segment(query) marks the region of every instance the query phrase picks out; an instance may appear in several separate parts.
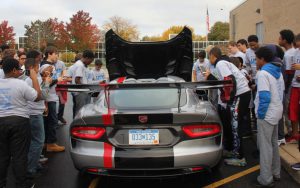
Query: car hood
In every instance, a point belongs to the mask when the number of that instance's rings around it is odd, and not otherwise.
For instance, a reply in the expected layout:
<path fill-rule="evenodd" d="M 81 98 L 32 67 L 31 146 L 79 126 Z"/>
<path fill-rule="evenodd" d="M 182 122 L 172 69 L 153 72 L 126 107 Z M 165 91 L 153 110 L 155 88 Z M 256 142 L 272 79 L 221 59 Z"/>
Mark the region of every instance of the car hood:
<path fill-rule="evenodd" d="M 137 79 L 150 78 L 156 79 L 160 77 L 171 75 L 181 77 L 186 81 L 190 81 L 193 63 L 192 40 L 191 30 L 185 27 L 177 36 L 170 40 L 157 42 L 133 42 L 125 41 L 112 30 L 108 31 L 105 36 L 106 54 L 106 64 L 109 74 L 111 80 L 121 77 L 133 78 Z"/>

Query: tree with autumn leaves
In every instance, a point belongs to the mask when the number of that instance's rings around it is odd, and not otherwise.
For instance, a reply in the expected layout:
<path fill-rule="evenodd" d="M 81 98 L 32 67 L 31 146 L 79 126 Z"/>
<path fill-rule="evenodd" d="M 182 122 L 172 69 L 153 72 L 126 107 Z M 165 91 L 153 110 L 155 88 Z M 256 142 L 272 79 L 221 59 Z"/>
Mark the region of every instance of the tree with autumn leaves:
<path fill-rule="evenodd" d="M 111 29 L 118 35 L 123 39 L 125 40 L 134 42 L 139 40 L 139 32 L 137 26 L 131 23 L 131 21 L 121 17 L 117 16 L 114 16 L 108 19 L 110 20 L 108 22 L 107 20 L 103 26 L 103 28 L 105 32 Z"/>
<path fill-rule="evenodd" d="M 13 27 L 8 25 L 8 21 L 5 20 L 1 22 L 0 27 L 0 45 L 2 44 L 6 44 L 10 46 L 14 46 L 15 42 L 14 38 L 15 36 L 14 30 Z"/>
<path fill-rule="evenodd" d="M 184 26 L 171 26 L 171 27 L 167 29 L 163 32 L 161 36 L 146 36 L 142 38 L 142 41 L 164 41 L 169 40 L 172 35 L 176 35 L 175 36 L 181 32 L 183 30 Z M 186 26 L 191 30 L 192 34 L 192 39 L 195 40 L 200 41 L 204 41 L 205 39 L 205 37 L 198 35 L 195 34 L 193 28 L 189 26 Z"/>
<path fill-rule="evenodd" d="M 92 17 L 90 17 L 88 13 L 82 11 L 78 11 L 77 14 L 73 15 L 69 23 L 66 23 L 66 30 L 69 35 L 70 39 L 70 43 L 69 44 L 71 49 L 75 51 L 81 51 L 85 49 L 95 49 L 96 43 L 99 42 L 100 38 L 100 31 L 97 26 L 97 25 L 91 23 Z"/>
<path fill-rule="evenodd" d="M 31 49 L 38 49 L 42 50 L 48 45 L 52 45 L 56 46 L 60 50 L 66 49 L 74 51 L 82 51 L 86 49 L 95 49 L 95 45 L 100 39 L 100 31 L 96 25 L 91 23 L 92 17 L 88 16 L 90 14 L 83 11 L 79 11 L 71 17 L 69 22 L 65 23 L 55 18 L 54 19 L 50 18 L 45 21 L 37 20 L 33 22 L 29 25 L 25 25 L 25 36 L 27 36 L 27 47 Z"/>

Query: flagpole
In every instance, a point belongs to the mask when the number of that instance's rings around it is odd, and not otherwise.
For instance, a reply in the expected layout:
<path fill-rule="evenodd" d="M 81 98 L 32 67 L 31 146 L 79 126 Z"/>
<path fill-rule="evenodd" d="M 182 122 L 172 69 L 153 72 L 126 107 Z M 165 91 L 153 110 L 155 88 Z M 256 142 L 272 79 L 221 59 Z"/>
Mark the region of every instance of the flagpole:
<path fill-rule="evenodd" d="M 208 10 L 208 6 L 207 4 L 207 9 L 206 22 L 207 29 L 206 30 L 206 48 L 208 45 L 208 39 L 209 25 L 209 15 Z"/>

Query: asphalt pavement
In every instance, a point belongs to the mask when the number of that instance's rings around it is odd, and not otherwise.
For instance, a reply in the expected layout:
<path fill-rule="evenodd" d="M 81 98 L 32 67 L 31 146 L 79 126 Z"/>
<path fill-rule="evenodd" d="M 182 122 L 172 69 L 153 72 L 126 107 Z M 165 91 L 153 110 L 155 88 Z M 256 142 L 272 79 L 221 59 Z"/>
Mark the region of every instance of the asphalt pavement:
<path fill-rule="evenodd" d="M 221 164 L 219 170 L 211 172 L 205 171 L 199 173 L 195 175 L 166 179 L 163 180 L 159 179 L 132 179 L 110 178 L 85 175 L 80 173 L 74 168 L 69 151 L 69 125 L 72 120 L 72 99 L 70 95 L 68 95 L 69 99 L 65 109 L 65 118 L 69 124 L 60 126 L 57 130 L 58 144 L 66 146 L 66 151 L 59 153 L 48 153 L 44 154 L 50 159 L 47 164 L 48 170 L 40 177 L 35 180 L 36 184 L 35 188 L 95 188 L 128 187 L 132 188 L 139 187 L 149 187 L 153 188 L 164 187 L 180 187 L 189 188 L 212 187 L 237 188 L 238 187 L 249 188 L 254 186 L 250 183 L 258 176 L 259 171 L 258 158 L 255 154 L 256 148 L 256 144 L 254 140 L 250 138 L 245 139 L 245 154 L 248 164 L 246 167 L 234 167 Z M 281 181 L 276 183 L 276 187 L 299 188 L 299 184 L 296 183 L 286 171 L 282 167 L 281 176 Z M 10 169 L 7 188 L 15 188 L 14 183 L 14 178 Z"/>

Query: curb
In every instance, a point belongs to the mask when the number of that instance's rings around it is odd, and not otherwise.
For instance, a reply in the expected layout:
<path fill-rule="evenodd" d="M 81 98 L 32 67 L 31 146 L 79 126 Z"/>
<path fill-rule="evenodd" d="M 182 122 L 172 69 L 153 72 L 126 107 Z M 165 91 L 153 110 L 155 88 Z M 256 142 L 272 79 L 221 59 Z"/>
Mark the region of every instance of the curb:
<path fill-rule="evenodd" d="M 285 169 L 292 177 L 296 182 L 300 184 L 300 171 L 296 171 L 291 168 L 291 166 L 292 164 L 300 162 L 293 156 L 283 147 L 279 147 L 279 151 L 281 160 L 281 164 Z"/>

